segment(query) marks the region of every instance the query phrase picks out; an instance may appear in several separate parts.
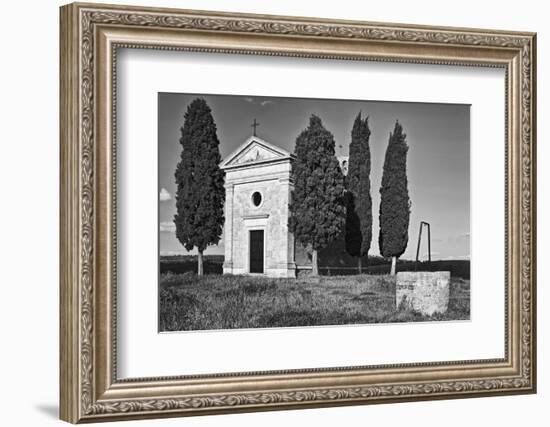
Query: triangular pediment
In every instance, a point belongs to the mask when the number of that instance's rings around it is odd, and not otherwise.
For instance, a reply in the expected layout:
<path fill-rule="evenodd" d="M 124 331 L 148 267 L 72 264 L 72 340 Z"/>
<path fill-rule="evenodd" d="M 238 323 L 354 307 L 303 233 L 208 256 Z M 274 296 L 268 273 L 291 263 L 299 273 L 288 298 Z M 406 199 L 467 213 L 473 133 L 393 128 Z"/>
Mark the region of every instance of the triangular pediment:
<path fill-rule="evenodd" d="M 251 136 L 223 161 L 220 166 L 223 168 L 258 163 L 280 159 L 286 159 L 291 158 L 291 154 L 287 151 L 268 142 L 256 136 Z"/>

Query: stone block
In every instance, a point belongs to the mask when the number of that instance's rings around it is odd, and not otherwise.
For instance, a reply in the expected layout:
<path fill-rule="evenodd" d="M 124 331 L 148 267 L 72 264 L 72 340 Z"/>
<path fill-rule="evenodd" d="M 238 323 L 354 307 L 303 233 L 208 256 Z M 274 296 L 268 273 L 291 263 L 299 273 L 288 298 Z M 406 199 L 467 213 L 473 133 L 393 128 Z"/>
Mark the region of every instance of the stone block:
<path fill-rule="evenodd" d="M 431 316 L 435 313 L 445 313 L 448 307 L 450 283 L 450 271 L 438 271 L 436 272 L 401 272 L 397 273 L 396 284 L 396 306 L 410 308 L 423 314 Z"/>

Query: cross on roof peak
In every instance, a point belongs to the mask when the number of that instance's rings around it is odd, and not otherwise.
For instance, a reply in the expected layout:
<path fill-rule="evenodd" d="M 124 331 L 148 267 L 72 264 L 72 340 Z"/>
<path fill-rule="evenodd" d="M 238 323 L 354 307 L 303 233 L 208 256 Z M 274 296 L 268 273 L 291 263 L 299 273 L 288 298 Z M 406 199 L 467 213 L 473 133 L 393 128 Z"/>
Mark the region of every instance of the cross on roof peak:
<path fill-rule="evenodd" d="M 251 127 L 253 127 L 253 136 L 257 136 L 256 132 L 256 128 L 260 125 L 260 123 L 256 121 L 255 117 L 254 120 L 252 124 L 251 123 Z"/>

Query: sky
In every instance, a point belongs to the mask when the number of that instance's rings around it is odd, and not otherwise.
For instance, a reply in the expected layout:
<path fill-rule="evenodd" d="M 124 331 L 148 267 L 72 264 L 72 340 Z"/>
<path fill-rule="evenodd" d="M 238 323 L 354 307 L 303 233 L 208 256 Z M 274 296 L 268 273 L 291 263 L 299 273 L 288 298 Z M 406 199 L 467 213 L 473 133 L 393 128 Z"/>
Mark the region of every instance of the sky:
<path fill-rule="evenodd" d="M 335 136 L 337 156 L 347 156 L 353 123 L 358 113 L 369 117 L 371 161 L 371 193 L 373 205 L 373 239 L 369 255 L 379 255 L 378 241 L 379 227 L 378 216 L 381 180 L 385 151 L 396 120 L 402 124 L 409 147 L 407 162 L 409 196 L 412 202 L 409 229 L 409 244 L 402 258 L 415 259 L 420 220 L 431 224 L 431 239 L 432 259 L 470 259 L 470 105 L 346 100 L 264 97 L 241 95 L 227 95 L 158 93 L 159 211 L 159 245 L 161 254 L 193 254 L 197 251 L 187 252 L 174 235 L 175 187 L 174 172 L 182 151 L 179 140 L 186 110 L 191 101 L 198 97 L 204 98 L 212 110 L 220 143 L 220 152 L 223 159 L 245 141 L 253 132 L 251 125 L 254 119 L 258 120 L 257 136 L 292 153 L 297 135 L 308 126 L 310 114 L 318 115 L 327 129 Z M 220 243 L 207 249 L 205 254 L 223 254 L 223 238 Z M 427 257 L 427 242 L 423 233 L 421 260 Z"/>

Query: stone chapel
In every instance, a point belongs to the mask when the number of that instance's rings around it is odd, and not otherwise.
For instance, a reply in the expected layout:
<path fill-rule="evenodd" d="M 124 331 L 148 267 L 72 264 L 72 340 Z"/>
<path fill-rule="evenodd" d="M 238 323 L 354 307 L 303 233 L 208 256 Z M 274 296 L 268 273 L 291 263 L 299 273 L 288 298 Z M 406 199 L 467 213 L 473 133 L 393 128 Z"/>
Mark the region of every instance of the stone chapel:
<path fill-rule="evenodd" d="M 223 161 L 220 166 L 225 172 L 225 187 L 226 191 L 224 237 L 225 257 L 223 267 L 223 274 L 261 274 L 273 277 L 296 277 L 295 248 L 294 236 L 288 231 L 289 204 L 293 186 L 291 174 L 294 155 L 256 136 L 251 136 Z"/>

